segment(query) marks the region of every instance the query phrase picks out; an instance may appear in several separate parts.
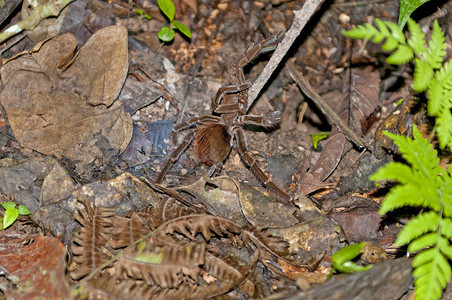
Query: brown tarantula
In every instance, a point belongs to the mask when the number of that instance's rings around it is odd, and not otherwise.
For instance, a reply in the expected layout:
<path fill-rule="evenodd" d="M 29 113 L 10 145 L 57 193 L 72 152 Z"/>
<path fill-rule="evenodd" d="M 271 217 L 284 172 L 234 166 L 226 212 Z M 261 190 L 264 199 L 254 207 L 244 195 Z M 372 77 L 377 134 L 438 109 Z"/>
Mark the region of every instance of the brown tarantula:
<path fill-rule="evenodd" d="M 254 158 L 249 154 L 243 125 L 253 125 L 269 127 L 277 126 L 281 119 L 281 114 L 277 111 L 268 116 L 246 115 L 248 90 L 251 85 L 245 78 L 243 68 L 259 54 L 274 50 L 285 33 L 281 32 L 277 35 L 262 41 L 258 45 L 253 45 L 233 64 L 230 74 L 231 85 L 221 87 L 218 91 L 215 98 L 212 102 L 212 114 L 191 118 L 186 121 L 174 126 L 173 131 L 177 132 L 194 127 L 194 129 L 186 135 L 183 141 L 171 155 L 157 178 L 156 183 L 160 183 L 163 179 L 170 167 L 190 144 L 195 139 L 195 150 L 201 162 L 209 166 L 213 166 L 209 176 L 213 175 L 215 171 L 220 169 L 232 149 L 235 138 L 237 151 L 245 163 L 263 185 L 280 199 L 289 203 L 293 198 L 273 183 L 268 176 L 257 164 Z"/>

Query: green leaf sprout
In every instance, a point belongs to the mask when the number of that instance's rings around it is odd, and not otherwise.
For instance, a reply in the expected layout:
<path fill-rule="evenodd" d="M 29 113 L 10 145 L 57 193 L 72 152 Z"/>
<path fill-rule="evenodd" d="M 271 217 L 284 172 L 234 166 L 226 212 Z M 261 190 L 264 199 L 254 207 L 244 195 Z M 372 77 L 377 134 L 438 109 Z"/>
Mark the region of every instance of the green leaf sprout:
<path fill-rule="evenodd" d="M 171 22 L 174 20 L 175 14 L 175 6 L 172 0 L 158 0 L 158 5 L 159 7 L 162 11 L 168 18 Z"/>
<path fill-rule="evenodd" d="M 3 202 L 5 203 L 1 203 L 1 205 L 5 210 L 5 212 L 3 218 L 0 218 L 0 230 L 6 229 L 7 228 L 13 224 L 17 219 L 19 215 L 27 215 L 31 214 L 31 212 L 27 207 L 23 205 L 19 205 L 17 209 L 15 202 Z"/>
<path fill-rule="evenodd" d="M 170 26 L 161 28 L 160 32 L 158 34 L 159 39 L 165 42 L 169 42 L 173 40 L 175 35 L 174 29 L 176 29 L 184 35 L 189 38 L 191 38 L 191 32 L 189 28 L 185 25 L 176 20 L 175 19 L 175 6 L 172 0 L 158 0 L 158 5 L 160 9 L 169 20 L 170 22 Z"/>
<path fill-rule="evenodd" d="M 175 33 L 174 30 L 167 27 L 162 27 L 158 34 L 159 39 L 160 39 L 165 42 L 173 41 Z"/>
<path fill-rule="evenodd" d="M 320 141 L 328 137 L 330 133 L 331 132 L 319 132 L 317 133 L 311 134 L 311 138 L 313 145 L 314 149 L 317 149 L 318 143 Z"/>

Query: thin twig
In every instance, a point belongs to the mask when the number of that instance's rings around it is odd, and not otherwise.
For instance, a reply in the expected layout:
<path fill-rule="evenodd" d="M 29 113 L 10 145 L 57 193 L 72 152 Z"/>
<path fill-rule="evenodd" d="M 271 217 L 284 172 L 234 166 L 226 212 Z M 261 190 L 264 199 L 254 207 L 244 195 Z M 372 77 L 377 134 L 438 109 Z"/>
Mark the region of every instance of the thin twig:
<path fill-rule="evenodd" d="M 292 26 L 286 33 L 284 38 L 278 46 L 264 69 L 260 75 L 250 88 L 248 94 L 248 104 L 247 111 L 250 109 L 257 97 L 268 80 L 280 63 L 308 21 L 322 2 L 322 0 L 307 0 L 302 9 L 294 11 L 294 20 Z"/>
<path fill-rule="evenodd" d="M 353 143 L 360 148 L 369 149 L 370 147 L 366 140 L 359 136 L 347 125 L 344 122 L 334 111 L 321 97 L 310 84 L 308 80 L 301 74 L 296 70 L 292 62 L 288 62 L 287 65 L 289 71 L 292 77 L 304 94 L 314 101 L 319 108 L 346 137 Z"/>

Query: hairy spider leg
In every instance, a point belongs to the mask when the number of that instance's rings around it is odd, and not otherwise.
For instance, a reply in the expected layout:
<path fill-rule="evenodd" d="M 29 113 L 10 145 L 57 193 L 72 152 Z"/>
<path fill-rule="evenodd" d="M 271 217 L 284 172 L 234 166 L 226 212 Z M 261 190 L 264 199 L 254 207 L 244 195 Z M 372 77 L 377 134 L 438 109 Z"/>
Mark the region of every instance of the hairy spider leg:
<path fill-rule="evenodd" d="M 220 87 L 213 101 L 211 106 L 214 113 L 222 114 L 227 113 L 232 113 L 241 112 L 245 113 L 244 109 L 245 109 L 246 105 L 244 105 L 238 101 L 223 101 L 226 103 L 221 103 L 223 99 L 227 98 L 228 95 L 246 91 L 251 85 L 251 82 L 246 82 L 240 85 L 232 85 Z M 236 95 L 232 95 L 232 97 L 236 97 Z"/>
<path fill-rule="evenodd" d="M 263 53 L 269 52 L 275 50 L 277 45 L 281 41 L 286 31 L 282 30 L 275 36 L 273 36 L 260 42 L 256 45 L 250 45 L 243 55 L 233 64 L 231 69 L 230 76 L 230 81 L 235 85 L 239 85 L 245 82 L 245 77 L 243 71 L 243 67 L 250 63 L 254 58 Z"/>
<path fill-rule="evenodd" d="M 242 115 L 237 117 L 237 123 L 239 124 L 260 126 L 269 127 L 274 128 L 272 127 L 277 127 L 281 121 L 281 112 L 277 111 L 274 112 L 266 116 L 260 115 Z"/>
<path fill-rule="evenodd" d="M 252 172 L 261 183 L 271 192 L 281 200 L 287 203 L 291 203 L 292 197 L 282 190 L 272 182 L 267 174 L 260 168 L 255 160 L 249 153 L 244 132 L 242 128 L 236 125 L 233 130 L 234 134 L 237 144 L 237 150 L 242 158 L 246 166 L 249 167 Z"/>
<path fill-rule="evenodd" d="M 180 156 L 185 150 L 192 142 L 194 140 L 195 132 L 191 130 L 185 137 L 183 141 L 176 149 L 171 155 L 164 167 L 155 181 L 155 183 L 160 184 L 171 166 L 175 161 L 177 161 Z"/>
<path fill-rule="evenodd" d="M 251 85 L 250 81 L 246 81 L 245 76 L 243 71 L 243 67 L 252 61 L 257 56 L 262 53 L 273 51 L 284 35 L 284 31 L 282 31 L 276 36 L 274 36 L 262 41 L 256 45 L 251 45 L 241 57 L 233 64 L 229 75 L 232 85 L 224 86 L 219 89 L 211 105 L 213 112 L 221 114 L 234 113 L 245 114 L 245 111 L 247 103 L 247 90 Z M 229 97 L 227 96 L 230 94 L 236 94 Z"/>

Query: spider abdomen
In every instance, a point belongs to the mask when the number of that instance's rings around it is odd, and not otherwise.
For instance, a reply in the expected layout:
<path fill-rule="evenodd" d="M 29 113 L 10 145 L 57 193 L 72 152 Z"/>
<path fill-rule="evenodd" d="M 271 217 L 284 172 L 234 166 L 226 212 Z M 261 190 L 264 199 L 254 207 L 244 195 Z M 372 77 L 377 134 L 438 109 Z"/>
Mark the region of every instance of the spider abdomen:
<path fill-rule="evenodd" d="M 197 155 L 202 163 L 206 164 L 208 166 L 219 163 L 223 162 L 227 157 L 231 149 L 232 145 L 232 137 L 227 128 L 224 124 L 208 124 L 201 127 L 197 133 L 195 140 L 195 147 Z"/>

